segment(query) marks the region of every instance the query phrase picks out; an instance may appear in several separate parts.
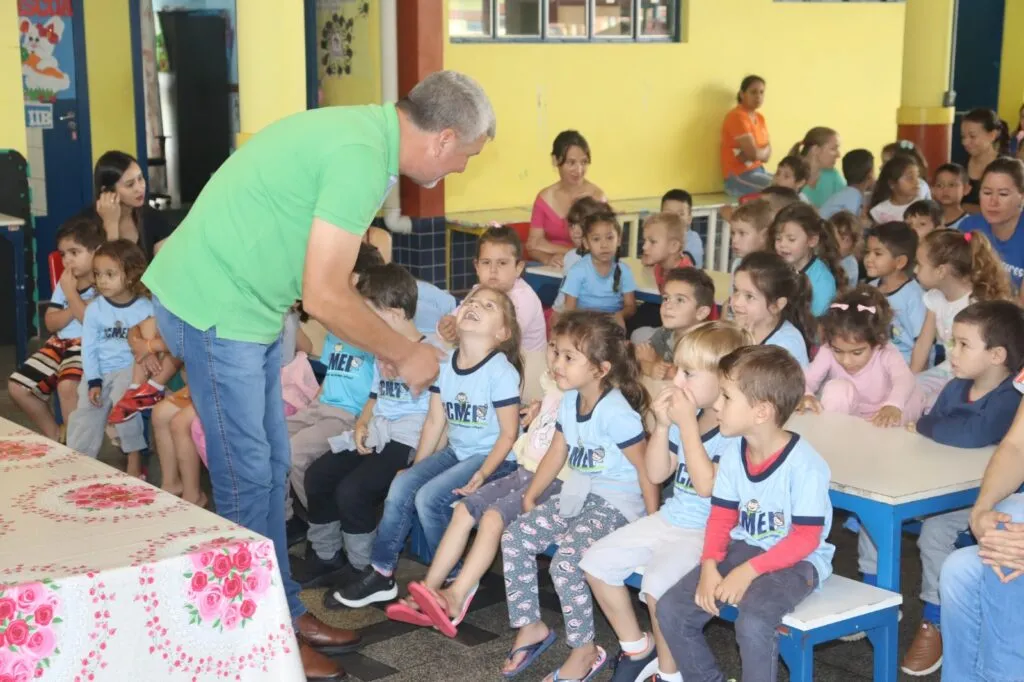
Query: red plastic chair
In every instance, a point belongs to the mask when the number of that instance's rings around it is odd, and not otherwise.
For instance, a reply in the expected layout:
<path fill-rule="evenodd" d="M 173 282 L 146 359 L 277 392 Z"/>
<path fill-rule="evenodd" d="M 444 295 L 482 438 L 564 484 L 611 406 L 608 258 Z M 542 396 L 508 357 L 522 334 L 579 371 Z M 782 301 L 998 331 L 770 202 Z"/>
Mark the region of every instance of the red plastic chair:
<path fill-rule="evenodd" d="M 59 251 L 52 251 L 48 257 L 48 262 L 50 274 L 51 291 L 56 290 L 59 281 L 64 269 L 61 255 Z"/>

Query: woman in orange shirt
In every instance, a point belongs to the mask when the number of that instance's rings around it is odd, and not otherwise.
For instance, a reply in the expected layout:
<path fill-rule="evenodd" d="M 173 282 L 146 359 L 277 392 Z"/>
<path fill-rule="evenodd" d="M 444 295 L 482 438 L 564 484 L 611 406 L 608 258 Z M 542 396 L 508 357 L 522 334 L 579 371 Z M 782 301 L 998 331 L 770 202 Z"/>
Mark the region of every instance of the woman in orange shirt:
<path fill-rule="evenodd" d="M 721 138 L 721 163 L 726 193 L 736 197 L 759 191 L 771 184 L 772 176 L 764 168 L 764 163 L 770 158 L 772 150 L 765 120 L 758 110 L 764 102 L 765 80 L 757 75 L 748 75 L 743 80 L 737 96 L 738 105 L 728 112 L 723 122 Z"/>

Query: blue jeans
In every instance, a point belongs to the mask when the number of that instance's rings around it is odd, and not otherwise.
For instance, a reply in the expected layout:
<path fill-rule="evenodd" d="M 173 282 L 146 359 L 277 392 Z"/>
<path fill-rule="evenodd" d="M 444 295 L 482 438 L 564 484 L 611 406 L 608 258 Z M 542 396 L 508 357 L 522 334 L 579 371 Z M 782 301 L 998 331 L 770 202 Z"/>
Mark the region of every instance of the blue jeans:
<path fill-rule="evenodd" d="M 1005 584 L 1001 583 L 989 566 L 983 564 L 978 556 L 978 546 L 959 549 L 949 556 L 942 567 L 940 585 L 942 605 L 941 628 L 943 643 L 942 681 L 982 680 L 986 682 L 1024 682 L 1024 586 L 1024 576 Z M 1024 494 L 1012 495 L 997 506 L 997 510 L 1011 515 L 1016 523 L 1024 520 Z"/>
<path fill-rule="evenodd" d="M 205 432 L 208 464 L 217 514 L 272 540 L 292 617 L 297 618 L 307 611 L 299 598 L 300 587 L 290 576 L 285 525 L 285 496 L 291 458 L 280 376 L 281 364 L 280 340 L 268 345 L 217 338 L 215 327 L 203 332 L 186 323 L 154 299 L 155 316 L 161 334 L 172 355 L 184 361 L 193 403 Z"/>
<path fill-rule="evenodd" d="M 402 472 L 393 480 L 389 489 L 371 556 L 371 564 L 379 572 L 389 575 L 393 574 L 401 551 L 411 530 L 413 519 L 417 516 L 431 550 L 436 550 L 452 516 L 452 503 L 461 497 L 452 491 L 465 485 L 486 459 L 485 455 L 475 456 L 459 461 L 451 447 L 446 447 Z M 487 481 L 495 480 L 511 473 L 517 467 L 516 462 L 505 460 Z"/>
<path fill-rule="evenodd" d="M 771 184 L 773 176 L 766 171 L 762 165 L 738 175 L 731 174 L 725 179 L 724 188 L 726 193 L 735 197 L 741 197 L 751 193 L 758 192 Z"/>

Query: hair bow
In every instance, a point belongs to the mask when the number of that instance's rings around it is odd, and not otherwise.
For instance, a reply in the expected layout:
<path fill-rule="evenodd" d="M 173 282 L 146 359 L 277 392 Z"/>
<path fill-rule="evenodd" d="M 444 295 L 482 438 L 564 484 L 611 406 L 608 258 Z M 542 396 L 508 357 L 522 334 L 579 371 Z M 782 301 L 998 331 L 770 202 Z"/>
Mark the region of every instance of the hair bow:
<path fill-rule="evenodd" d="M 972 238 L 972 233 L 968 232 L 964 232 L 966 233 L 963 233 L 965 241 L 965 242 L 970 243 L 970 242 Z"/>
<path fill-rule="evenodd" d="M 865 312 L 876 313 L 876 306 L 866 306 L 861 304 L 857 304 L 856 311 Z M 849 304 L 841 303 L 834 303 L 829 307 L 835 309 L 839 309 L 845 311 L 849 309 Z"/>

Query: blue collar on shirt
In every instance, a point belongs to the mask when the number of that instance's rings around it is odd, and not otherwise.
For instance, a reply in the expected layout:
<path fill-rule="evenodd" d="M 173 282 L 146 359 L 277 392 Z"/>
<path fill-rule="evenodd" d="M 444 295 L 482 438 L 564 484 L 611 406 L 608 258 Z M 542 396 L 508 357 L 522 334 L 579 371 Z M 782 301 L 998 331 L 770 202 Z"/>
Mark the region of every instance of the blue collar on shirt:
<path fill-rule="evenodd" d="M 785 461 L 792 450 L 800 439 L 799 435 L 794 433 L 790 433 L 790 440 L 776 459 L 767 469 L 756 475 L 751 474 L 747 457 L 747 445 L 745 437 L 742 439 L 740 444 L 742 461 L 745 473 L 749 481 L 754 482 L 759 482 L 765 480 L 775 472 Z"/>

